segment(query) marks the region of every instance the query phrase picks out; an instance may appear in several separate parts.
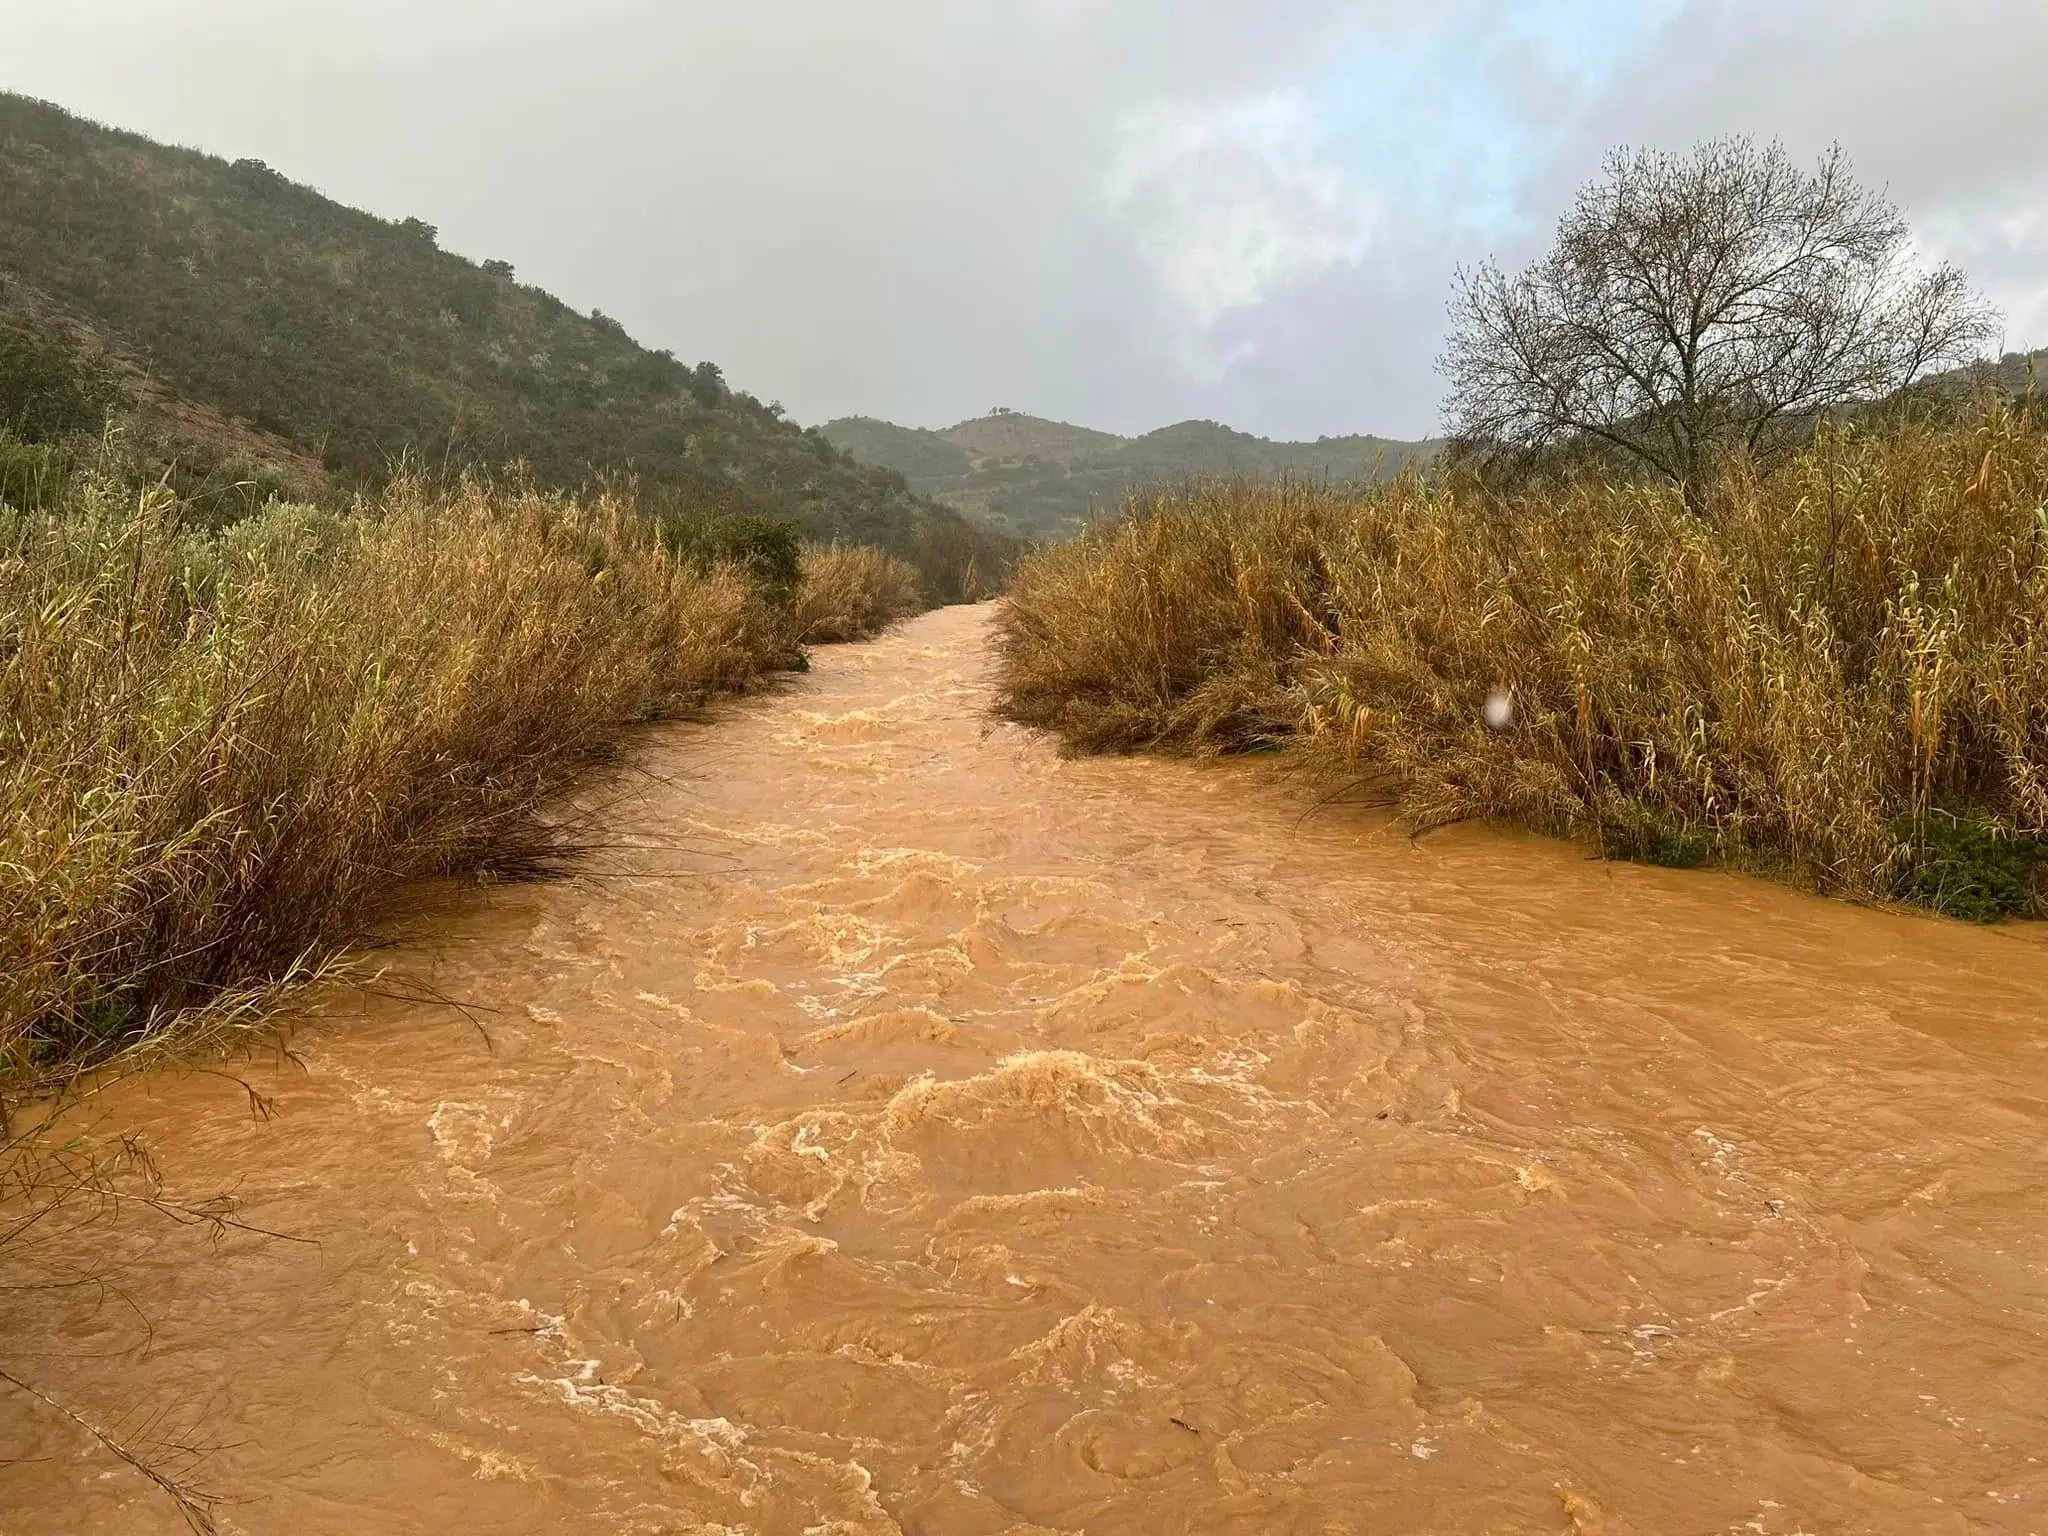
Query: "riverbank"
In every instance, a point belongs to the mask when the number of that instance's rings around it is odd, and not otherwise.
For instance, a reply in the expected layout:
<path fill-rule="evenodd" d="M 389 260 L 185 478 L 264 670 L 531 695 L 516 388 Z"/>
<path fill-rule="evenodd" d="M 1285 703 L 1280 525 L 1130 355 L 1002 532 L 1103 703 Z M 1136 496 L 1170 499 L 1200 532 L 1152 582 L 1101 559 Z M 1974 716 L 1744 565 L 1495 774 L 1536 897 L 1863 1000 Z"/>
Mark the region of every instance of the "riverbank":
<path fill-rule="evenodd" d="M 670 531 L 615 496 L 578 501 L 513 485 L 434 489 L 404 480 L 347 515 L 284 505 L 212 532 L 169 494 L 128 492 L 88 476 L 52 510 L 0 519 L 0 1107 L 175 1035 L 188 1039 L 255 1018 L 278 993 L 322 974 L 365 937 L 380 904 L 411 883 L 455 876 L 513 881 L 564 867 L 588 835 L 561 796 L 614 758 L 629 726 L 689 711 L 801 660 L 796 602 L 743 542 L 724 552 L 717 529 Z M 841 551 L 799 552 L 787 533 L 785 586 L 807 601 L 824 588 L 848 632 L 873 633 L 919 601 L 902 563 Z M 885 586 L 863 604 L 868 578 Z"/>
<path fill-rule="evenodd" d="M 820 650 L 812 673 L 641 739 L 643 772 L 610 801 L 602 868 L 558 882 L 486 888 L 416 923 L 375 995 L 337 990 L 293 1036 L 294 1060 L 134 1078 L 92 1106 L 104 1134 L 132 1134 L 187 1203 L 230 1189 L 246 1222 L 311 1244 L 129 1219 L 44 1248 L 39 1279 L 99 1270 L 134 1307 L 0 1279 L 0 1363 L 95 1419 L 212 1450 L 172 1466 L 217 1495 L 221 1530 L 334 1536 L 705 1528 L 840 1532 L 1422 1529 L 2030 1532 L 2047 1502 L 2048 1366 L 2018 1342 L 2041 1333 L 2048 1134 L 2048 930 L 1970 927 L 1828 901 L 1748 878 L 1589 862 L 1563 841 L 1466 826 L 1414 842 L 1372 815 L 1312 805 L 1266 763 L 1063 757 L 1038 732 L 990 723 L 989 607 L 919 617 L 871 645 Z M 184 1527 L 164 1495 L 37 1404 L 0 1392 L 0 1528 L 168 1536 Z"/>
<path fill-rule="evenodd" d="M 2000 405 L 1960 424 L 1830 428 L 1810 450 L 1768 474 L 1729 468 L 1694 515 L 1674 490 L 1578 480 L 1503 494 L 1451 475 L 1364 492 L 1210 484 L 1139 500 L 1122 519 L 1029 558 L 1014 584 L 998 647 L 1004 714 L 1055 731 L 1076 751 L 1229 752 L 1284 744 L 1299 751 L 1324 786 L 1373 793 L 1420 829 L 1479 817 L 1579 836 L 1608 853 L 1668 864 L 1732 863 L 1859 899 L 1904 899 L 1967 918 L 2041 911 L 2048 808 L 2048 436 Z"/>

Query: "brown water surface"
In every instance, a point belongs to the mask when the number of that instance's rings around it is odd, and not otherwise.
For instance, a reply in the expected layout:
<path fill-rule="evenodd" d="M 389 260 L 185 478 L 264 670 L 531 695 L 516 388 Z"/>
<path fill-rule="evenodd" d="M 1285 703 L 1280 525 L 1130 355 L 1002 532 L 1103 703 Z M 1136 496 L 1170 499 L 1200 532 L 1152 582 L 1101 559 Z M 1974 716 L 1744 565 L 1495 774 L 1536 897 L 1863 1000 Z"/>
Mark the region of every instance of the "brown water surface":
<path fill-rule="evenodd" d="M 342 999 L 295 1038 L 300 1065 L 246 1069 L 275 1112 L 261 1120 L 236 1082 L 189 1073 L 124 1086 L 98 1112 L 142 1137 L 178 1192 L 234 1191 L 247 1217 L 318 1246 L 123 1225 L 93 1238 L 134 1308 L 90 1290 L 0 1295 L 0 1364 L 142 1442 L 199 1438 L 225 1532 L 759 1532 L 763 1533 L 2034 1532 L 2048 1526 L 2048 952 L 2037 929 L 1986 930 L 1829 903 L 1742 878 L 1596 865 L 1565 845 L 1471 829 L 1414 843 L 1351 811 L 1316 814 L 1268 768 L 1060 759 L 1043 739 L 986 720 L 986 609 L 951 609 L 871 646 L 823 651 L 809 679 L 647 744 L 662 781 L 616 812 L 632 874 L 489 893 L 392 958 L 400 974 L 471 1006 Z M 0 1528 L 13 1532 L 181 1530 L 161 1493 L 18 1392 L 1 1399 Z"/>

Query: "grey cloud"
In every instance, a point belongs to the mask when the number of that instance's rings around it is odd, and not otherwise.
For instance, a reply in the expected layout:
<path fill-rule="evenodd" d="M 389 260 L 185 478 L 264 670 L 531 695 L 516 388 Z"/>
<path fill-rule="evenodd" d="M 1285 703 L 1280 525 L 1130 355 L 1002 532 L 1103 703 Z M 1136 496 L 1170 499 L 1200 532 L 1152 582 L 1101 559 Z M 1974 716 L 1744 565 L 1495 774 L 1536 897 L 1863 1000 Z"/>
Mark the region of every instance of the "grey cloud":
<path fill-rule="evenodd" d="M 2048 344 L 2048 7 L 2037 0 L 1980 0 L 1970 5 L 1874 0 L 1716 0 L 1691 8 L 1637 82 L 1611 99 L 1545 192 L 1561 196 L 1564 182 L 1587 170 L 1606 142 L 1626 141 L 1678 146 L 1728 130 L 1782 138 L 1795 152 L 1812 157 L 1838 141 L 1865 181 L 1885 185 L 1904 209 L 1931 253 L 1957 261 L 2007 312 L 2012 346 Z"/>

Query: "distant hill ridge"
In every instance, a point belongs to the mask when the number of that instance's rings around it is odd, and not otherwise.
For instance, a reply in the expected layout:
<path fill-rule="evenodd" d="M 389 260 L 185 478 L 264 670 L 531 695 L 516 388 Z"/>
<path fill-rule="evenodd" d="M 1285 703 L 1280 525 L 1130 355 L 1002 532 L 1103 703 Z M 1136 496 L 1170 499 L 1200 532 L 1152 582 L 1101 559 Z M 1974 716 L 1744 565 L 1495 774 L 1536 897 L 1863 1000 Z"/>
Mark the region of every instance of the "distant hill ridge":
<path fill-rule="evenodd" d="M 475 262 L 439 249 L 435 228 L 417 219 L 390 221 L 340 205 L 254 161 L 229 161 L 88 122 L 50 104 L 0 92 L 0 327 L 81 343 L 113 366 L 133 404 L 137 427 L 180 453 L 265 461 L 294 486 L 374 484 L 408 453 L 436 464 L 522 460 L 541 484 L 575 488 L 599 476 L 633 473 L 653 503 L 794 520 L 813 536 L 879 545 L 917 561 L 936 597 L 958 597 L 974 572 L 986 581 L 1003 557 L 1003 542 L 783 417 L 779 409 L 728 387 L 717 367 L 646 349 L 603 313 L 580 314 L 496 261 Z"/>
<path fill-rule="evenodd" d="M 1140 487 L 1199 476 L 1239 476 L 1267 481 L 1287 476 L 1345 482 L 1392 476 L 1408 465 L 1432 459 L 1442 444 L 1357 435 L 1306 442 L 1274 442 L 1210 421 L 1186 421 L 1133 439 L 1005 409 L 943 429 L 914 429 L 863 416 L 834 420 L 820 429 L 828 439 L 862 462 L 897 472 L 914 491 L 1030 538 L 1060 537 L 1075 530 Z"/>
<path fill-rule="evenodd" d="M 830 441 L 863 463 L 898 473 L 913 491 L 1026 538 L 1066 537 L 1103 512 L 1115 510 L 1132 490 L 1204 475 L 1272 480 L 1288 477 L 1343 483 L 1391 477 L 1410 465 L 1428 464 L 1447 446 L 1442 440 L 1403 440 L 1364 435 L 1320 438 L 1313 442 L 1274 442 L 1207 420 L 1189 420 L 1133 438 L 1011 410 L 999 409 L 943 429 L 908 428 L 865 416 L 839 418 L 819 429 Z M 1955 395 L 1989 389 L 2020 396 L 2030 387 L 2048 399 L 2048 349 L 1987 360 L 1925 380 L 1913 389 Z"/>
<path fill-rule="evenodd" d="M 2029 352 L 2008 352 L 1996 361 L 1986 361 L 1939 376 L 1933 382 L 1938 385 L 1975 388 L 1988 387 L 2003 391 L 2017 398 L 2025 396 L 2031 388 L 2036 398 L 2048 396 L 2048 348 Z"/>

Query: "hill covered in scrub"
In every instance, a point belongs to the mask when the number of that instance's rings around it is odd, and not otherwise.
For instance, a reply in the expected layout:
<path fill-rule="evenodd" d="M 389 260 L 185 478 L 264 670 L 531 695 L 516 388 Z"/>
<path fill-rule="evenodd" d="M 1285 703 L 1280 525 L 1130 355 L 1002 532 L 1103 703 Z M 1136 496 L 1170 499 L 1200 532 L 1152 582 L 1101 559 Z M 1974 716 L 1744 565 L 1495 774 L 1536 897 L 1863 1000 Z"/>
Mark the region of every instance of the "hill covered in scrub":
<path fill-rule="evenodd" d="M 1005 548 L 951 509 L 920 498 L 887 470 L 853 462 L 828 440 L 726 383 L 717 367 L 642 347 L 603 313 L 580 314 L 496 261 L 474 262 L 438 248 L 435 228 L 415 218 L 392 222 L 340 205 L 252 160 L 230 162 L 91 123 L 48 104 L 0 93 L 0 330 L 45 346 L 56 339 L 115 380 L 136 438 L 161 457 L 263 466 L 298 493 L 375 486 L 408 454 L 433 463 L 525 464 L 539 485 L 568 488 L 630 472 L 649 508 L 793 520 L 810 538 L 871 544 L 914 561 L 935 596 L 953 597 L 993 581 Z"/>
<path fill-rule="evenodd" d="M 856 416 L 826 423 L 824 435 L 859 461 L 900 473 L 914 491 L 1024 536 L 1047 539 L 1071 534 L 1099 512 L 1114 510 L 1128 493 L 1139 488 L 1206 477 L 1240 477 L 1257 481 L 1302 479 L 1343 484 L 1393 476 L 1409 464 L 1431 460 L 1441 445 L 1364 436 L 1328 437 L 1312 442 L 1275 442 L 1208 421 L 1188 421 L 1133 438 L 1003 410 L 941 430 L 914 429 Z"/>

